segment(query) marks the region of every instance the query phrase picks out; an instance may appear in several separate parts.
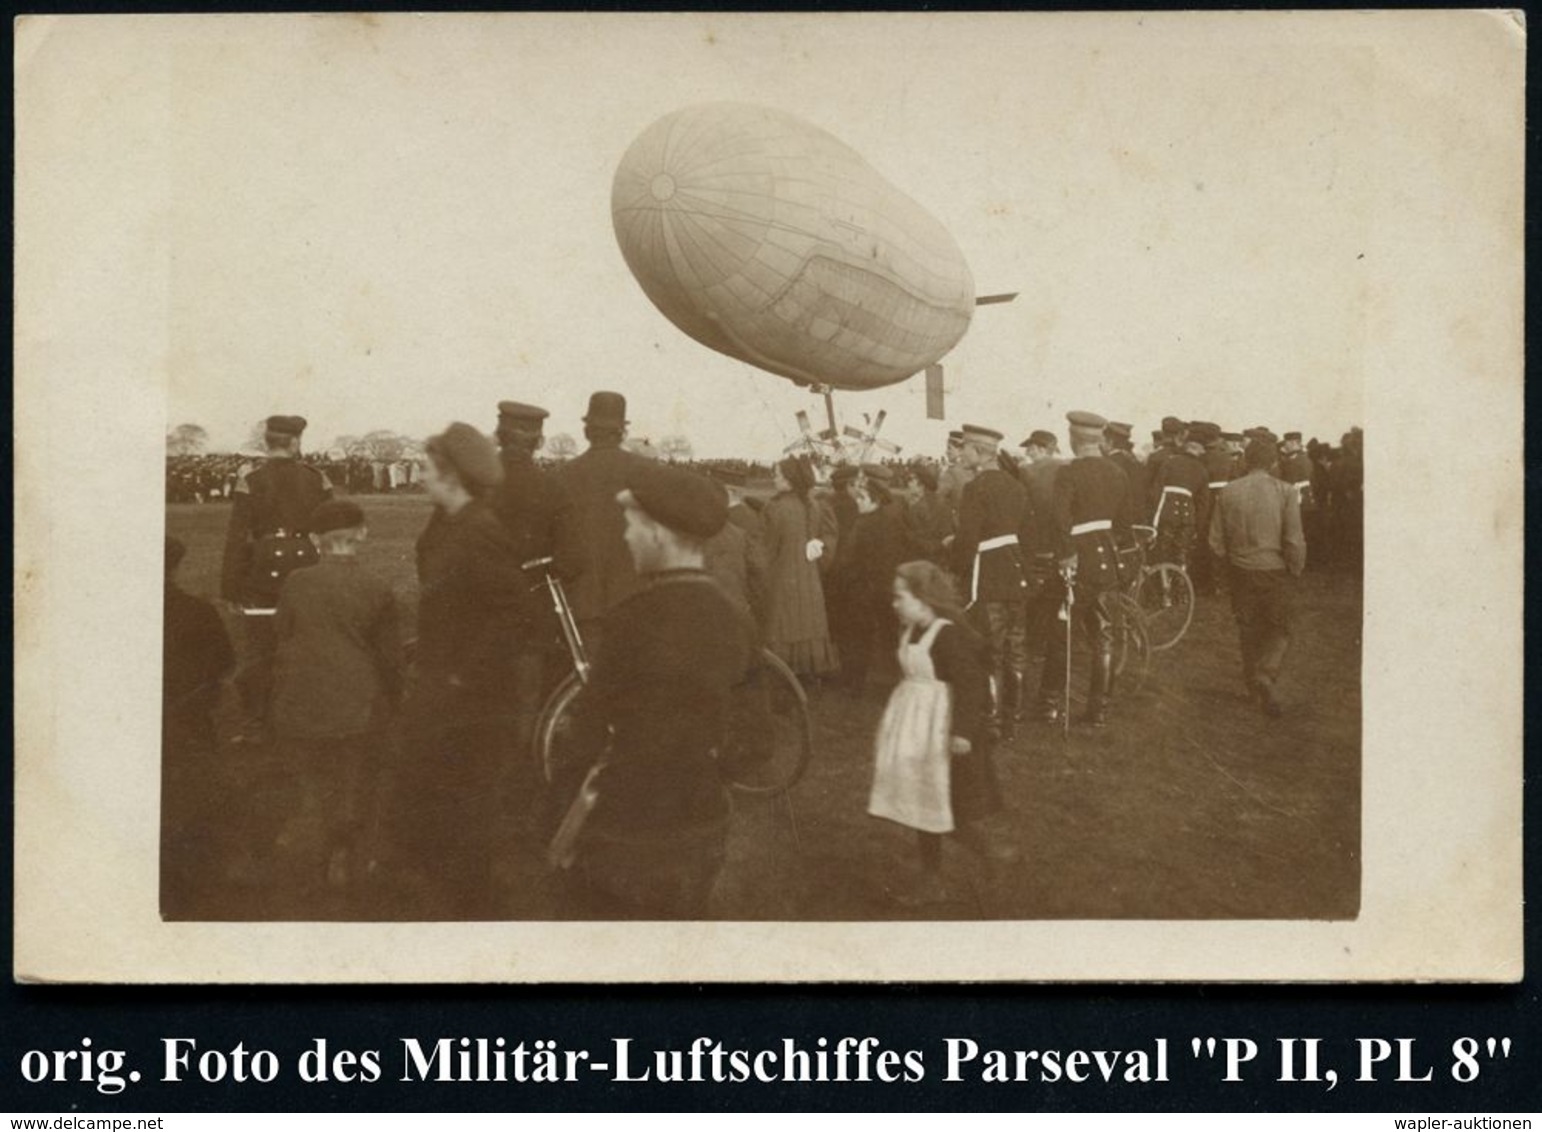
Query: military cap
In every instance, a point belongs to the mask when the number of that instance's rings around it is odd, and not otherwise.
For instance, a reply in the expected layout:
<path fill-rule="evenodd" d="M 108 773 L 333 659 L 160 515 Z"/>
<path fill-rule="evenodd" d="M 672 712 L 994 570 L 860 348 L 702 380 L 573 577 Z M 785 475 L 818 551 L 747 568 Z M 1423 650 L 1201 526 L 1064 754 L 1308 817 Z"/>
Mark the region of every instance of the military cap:
<path fill-rule="evenodd" d="M 1208 444 L 1220 439 L 1221 433 L 1218 425 L 1209 422 L 1198 421 L 1189 423 L 1188 431 L 1190 439 L 1196 440 L 1202 444 Z"/>
<path fill-rule="evenodd" d="M 1186 427 L 1185 422 L 1179 418 L 1171 416 L 1162 418 L 1162 430 L 1165 434 L 1175 436 L 1179 433 L 1184 431 Z"/>
<path fill-rule="evenodd" d="M 344 498 L 324 501 L 314 509 L 308 521 L 308 530 L 314 534 L 324 534 L 331 531 L 350 529 L 363 526 L 365 522 L 364 511 L 355 503 Z"/>
<path fill-rule="evenodd" d="M 996 430 L 976 425 L 964 424 L 961 430 L 962 439 L 968 442 L 992 445 L 999 444 L 1004 438 L 1004 434 Z"/>
<path fill-rule="evenodd" d="M 1302 439 L 1302 433 L 1298 431 L 1288 431 L 1283 434 L 1283 441 L 1291 441 L 1300 442 Z"/>
<path fill-rule="evenodd" d="M 626 415 L 627 410 L 625 397 L 619 393 L 604 391 L 598 391 L 591 394 L 587 413 L 582 419 L 587 424 L 614 427 L 622 427 L 627 424 Z"/>
<path fill-rule="evenodd" d="M 1222 439 L 1232 443 L 1236 443 L 1252 439 L 1252 437 L 1242 434 L 1231 432 L 1224 432 L 1220 434 Z"/>
<path fill-rule="evenodd" d="M 965 433 L 960 429 L 955 429 L 948 432 L 948 439 L 951 444 L 957 444 L 962 442 Z"/>
<path fill-rule="evenodd" d="M 1048 449 L 1054 449 L 1057 445 L 1057 440 L 1054 434 L 1042 429 L 1038 429 L 1031 432 L 1029 436 L 1018 446 L 1025 448 L 1032 446 L 1036 446 Z"/>
<path fill-rule="evenodd" d="M 875 463 L 863 463 L 860 468 L 863 476 L 870 480 L 875 480 L 882 483 L 889 483 L 893 478 L 893 472 L 886 466 Z"/>
<path fill-rule="evenodd" d="M 859 473 L 859 469 L 852 465 L 842 465 L 835 468 L 831 474 L 831 485 L 840 486 L 854 480 Z"/>
<path fill-rule="evenodd" d="M 450 467 L 468 489 L 491 487 L 503 482 L 504 470 L 498 452 L 492 441 L 472 426 L 462 422 L 454 422 L 442 433 L 429 439 L 425 445 L 426 451 Z"/>
<path fill-rule="evenodd" d="M 1105 431 L 1109 434 L 1124 439 L 1129 439 L 1132 435 L 1133 427 L 1130 423 L 1116 422 L 1109 422 L 1106 427 Z"/>
<path fill-rule="evenodd" d="M 526 421 L 536 423 L 544 421 L 549 415 L 548 411 L 537 406 L 514 401 L 500 401 L 497 406 L 500 418 L 517 421 Z"/>
<path fill-rule="evenodd" d="M 1105 418 L 1095 413 L 1084 411 L 1071 411 L 1066 414 L 1070 427 L 1070 433 L 1073 445 L 1079 444 L 1086 445 L 1101 441 L 1108 423 Z"/>
<path fill-rule="evenodd" d="M 701 474 L 667 464 L 650 462 L 637 465 L 628 476 L 628 488 L 618 494 L 617 499 L 624 507 L 635 507 L 663 526 L 680 533 L 702 539 L 710 538 L 722 530 L 727 521 L 728 503 L 726 493 L 721 485 Z"/>
<path fill-rule="evenodd" d="M 267 418 L 265 424 L 266 432 L 297 437 L 301 435 L 309 423 L 302 416 L 284 415 L 275 415 Z"/>

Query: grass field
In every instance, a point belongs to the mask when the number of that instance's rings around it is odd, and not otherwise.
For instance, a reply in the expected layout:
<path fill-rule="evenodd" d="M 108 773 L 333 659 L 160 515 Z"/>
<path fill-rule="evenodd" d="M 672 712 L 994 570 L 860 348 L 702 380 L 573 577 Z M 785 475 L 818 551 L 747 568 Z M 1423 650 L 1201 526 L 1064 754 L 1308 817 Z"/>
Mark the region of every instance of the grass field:
<path fill-rule="evenodd" d="M 898 906 L 888 893 L 902 886 L 915 854 L 911 832 L 866 815 L 872 740 L 887 690 L 874 687 L 861 699 L 830 690 L 812 695 L 817 750 L 806 777 L 785 799 L 736 798 L 729 860 L 716 890 L 715 916 L 753 920 L 1350 918 L 1359 910 L 1361 581 L 1355 573 L 1309 573 L 1299 585 L 1295 642 L 1281 687 L 1288 714 L 1267 720 L 1243 693 L 1233 624 L 1226 598 L 1202 599 L 1189 633 L 1176 648 L 1155 656 L 1144 688 L 1117 701 L 1109 728 L 1062 735 L 1058 728 L 1032 724 L 994 756 L 1009 809 L 1000 831 L 1022 854 L 1017 863 L 989 865 L 950 843 L 944 865 L 950 900 L 917 910 Z M 308 875 L 252 868 L 252 853 L 282 834 L 291 797 L 260 750 L 221 746 L 217 765 L 179 779 L 182 797 L 167 804 L 203 814 L 168 844 L 166 862 L 177 876 L 176 919 L 387 919 L 413 916 L 388 883 L 375 896 L 345 904 Z M 363 563 L 392 582 L 409 611 L 415 607 L 414 542 L 430 512 L 423 497 L 363 497 L 371 528 Z M 219 505 L 168 506 L 168 531 L 189 544 L 180 582 L 192 593 L 215 595 L 227 509 Z M 552 918 L 551 886 L 534 847 L 510 840 L 501 868 L 510 919 Z"/>

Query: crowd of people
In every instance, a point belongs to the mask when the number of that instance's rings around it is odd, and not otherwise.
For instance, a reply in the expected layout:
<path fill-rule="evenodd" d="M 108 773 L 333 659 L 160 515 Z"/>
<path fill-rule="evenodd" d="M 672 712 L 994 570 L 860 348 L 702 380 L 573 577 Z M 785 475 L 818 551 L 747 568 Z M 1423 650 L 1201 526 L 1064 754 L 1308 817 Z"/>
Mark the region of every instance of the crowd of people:
<path fill-rule="evenodd" d="M 249 455 L 221 453 L 169 455 L 166 460 L 166 502 L 171 503 L 198 503 L 231 502 L 243 477 L 262 462 L 262 458 Z M 298 461 L 319 472 L 331 488 L 353 495 L 380 494 L 408 490 L 420 490 L 421 464 L 413 459 L 382 460 L 356 455 L 341 458 L 307 453 L 300 456 Z"/>
<path fill-rule="evenodd" d="M 556 467 L 540 458 L 546 410 L 500 402 L 495 442 L 462 422 L 429 440 L 413 480 L 435 506 L 417 545 L 418 611 L 410 679 L 396 597 L 357 562 L 369 525 L 350 476 L 302 458 L 303 417 L 269 418 L 266 461 L 246 470 L 206 456 L 232 502 L 220 597 L 245 628 L 243 663 L 235 673 L 244 719 L 232 742 L 280 748 L 303 784 L 307 809 L 327 815 L 322 864 L 328 883 L 346 889 L 383 861 L 418 876 L 436 915 L 454 919 L 497 916 L 493 868 L 498 829 L 511 823 L 554 851 L 570 916 L 701 918 L 725 854 L 727 809 L 715 765 L 735 693 L 764 645 L 811 686 L 855 697 L 889 694 L 876 740 L 870 812 L 918 831 L 918 886 L 905 899 L 934 897 L 945 834 L 979 854 L 1007 858 L 991 752 L 1016 740 L 1025 718 L 1072 722 L 1071 678 L 1087 683 L 1076 725 L 1107 726 L 1116 694 L 1112 653 L 1120 586 L 1140 527 L 1151 529 L 1150 554 L 1186 567 L 1202 595 L 1228 588 L 1238 626 L 1243 684 L 1266 717 L 1287 710 L 1279 688 L 1291 634 L 1292 580 L 1311 562 L 1359 563 L 1362 432 L 1352 429 L 1337 448 L 1259 427 L 1234 435 L 1209 422 L 1165 419 L 1144 459 L 1135 454 L 1131 426 L 1083 412 L 1067 414 L 1068 457 L 1053 430 L 1035 429 L 1010 453 L 1004 432 L 972 424 L 954 431 L 940 460 L 826 465 L 795 455 L 766 468 L 744 460 L 679 467 L 629 450 L 625 398 L 599 391 L 583 420 L 587 451 Z M 175 584 L 181 544 L 167 540 L 166 757 L 216 746 L 211 712 L 236 660 L 218 616 Z M 538 561 L 563 582 L 593 666 L 578 716 L 582 779 L 547 788 L 528 753 L 542 699 L 569 665 L 554 616 L 528 568 Z M 1086 642 L 1087 671 L 1068 674 L 1074 633 Z"/>

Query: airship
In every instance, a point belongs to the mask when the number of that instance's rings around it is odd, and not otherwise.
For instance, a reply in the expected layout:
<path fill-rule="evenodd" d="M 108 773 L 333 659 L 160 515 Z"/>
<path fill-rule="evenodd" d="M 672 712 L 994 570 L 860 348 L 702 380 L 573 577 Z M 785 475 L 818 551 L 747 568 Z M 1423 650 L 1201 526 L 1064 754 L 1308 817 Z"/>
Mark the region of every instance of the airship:
<path fill-rule="evenodd" d="M 976 303 L 973 279 L 962 251 L 943 225 L 842 141 L 792 114 L 761 106 L 721 101 L 672 111 L 643 130 L 620 160 L 612 186 L 612 221 L 624 260 L 649 299 L 680 331 L 718 352 L 815 390 L 867 390 L 895 384 L 933 366 L 959 342 L 969 327 Z"/>

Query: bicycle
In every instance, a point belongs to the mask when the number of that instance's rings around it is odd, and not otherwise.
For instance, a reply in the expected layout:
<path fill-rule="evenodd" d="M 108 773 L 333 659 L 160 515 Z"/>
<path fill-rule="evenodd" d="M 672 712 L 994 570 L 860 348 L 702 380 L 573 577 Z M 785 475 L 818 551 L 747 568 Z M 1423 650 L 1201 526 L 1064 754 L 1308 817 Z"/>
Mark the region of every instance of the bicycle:
<path fill-rule="evenodd" d="M 1174 646 L 1186 633 L 1192 621 L 1195 603 L 1195 592 L 1187 571 L 1182 565 L 1170 562 L 1149 563 L 1148 553 L 1157 533 L 1154 527 L 1138 525 L 1133 527 L 1136 543 L 1134 550 L 1123 553 L 1136 555 L 1136 561 L 1127 568 L 1129 579 L 1123 591 L 1144 612 L 1151 652 L 1164 651 Z"/>
<path fill-rule="evenodd" d="M 769 649 L 759 649 L 750 671 L 732 692 L 725 742 L 712 752 L 724 781 L 733 789 L 751 795 L 783 794 L 799 781 L 813 757 L 813 729 L 806 695 L 794 672 Z M 574 728 L 575 706 L 587 687 L 592 666 L 561 581 L 551 570 L 551 557 L 524 563 L 526 571 L 539 569 L 552 602 L 573 667 L 548 696 L 537 719 L 532 740 L 534 757 L 545 782 L 569 781 L 586 771 L 593 752 L 576 748 Z"/>

